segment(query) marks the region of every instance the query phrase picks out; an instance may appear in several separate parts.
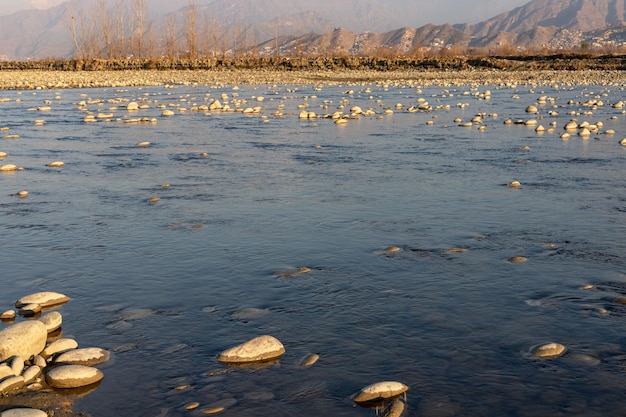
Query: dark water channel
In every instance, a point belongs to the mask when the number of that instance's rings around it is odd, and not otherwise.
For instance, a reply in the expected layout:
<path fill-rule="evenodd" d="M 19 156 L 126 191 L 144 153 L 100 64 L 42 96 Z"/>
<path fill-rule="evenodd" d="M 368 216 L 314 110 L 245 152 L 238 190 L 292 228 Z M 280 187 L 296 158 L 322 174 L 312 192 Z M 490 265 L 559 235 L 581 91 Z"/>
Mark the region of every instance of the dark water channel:
<path fill-rule="evenodd" d="M 626 306 L 617 301 L 626 296 L 626 147 L 617 143 L 626 133 L 626 116 L 609 105 L 623 98 L 619 87 L 520 88 L 425 88 L 420 94 L 416 88 L 374 85 L 325 87 L 315 92 L 312 86 L 196 87 L 3 92 L 11 101 L 0 104 L 0 125 L 20 139 L 0 139 L 0 150 L 10 155 L 1 162 L 25 167 L 24 171 L 0 174 L 1 298 L 3 311 L 22 295 L 43 290 L 63 292 L 73 299 L 62 307 L 64 337 L 75 337 L 83 347 L 100 346 L 113 352 L 99 387 L 76 402 L 75 410 L 98 416 L 188 416 L 213 406 L 224 406 L 223 416 L 374 416 L 376 411 L 355 406 L 349 396 L 374 381 L 397 380 L 409 386 L 406 416 L 623 416 L 626 411 Z M 287 349 L 281 360 L 263 367 L 229 368 L 215 360 L 220 351 L 262 334 L 273 334 Z M 338 127 L 330 119 L 298 120 L 299 103 L 320 114 L 331 113 L 342 103 L 383 111 L 376 99 L 389 106 L 414 104 L 422 96 L 434 106 L 450 104 L 450 109 L 416 114 L 398 110 L 382 119 L 367 116 Z M 260 115 L 191 112 L 191 106 L 232 93 L 263 109 Z M 556 133 L 537 134 L 532 126 L 504 125 L 504 119 L 529 119 L 523 109 L 544 94 L 555 98 L 556 108 L 540 106 L 541 125 L 556 121 Z M 156 117 L 157 123 L 126 124 L 120 121 L 84 123 L 78 101 L 103 100 L 86 106 L 93 113 L 111 111 L 115 118 Z M 585 140 L 573 134 L 569 141 L 558 138 L 570 118 L 604 122 L 604 129 Z M 532 345 L 561 342 L 568 350 L 560 359 L 540 360 L 527 355 Z M 108 99 L 121 98 L 148 102 L 151 107 L 132 114 Z M 455 118 L 469 119 L 484 111 L 486 130 L 458 127 Z M 189 111 L 165 118 L 157 104 L 186 107 Z M 306 353 L 318 353 L 321 359 L 309 369 L 298 366 Z M 283 279 L 276 273 L 309 266 L 312 272 Z M 606 104 L 594 110 L 579 104 L 598 95 Z M 491 100 L 480 100 L 472 94 L 491 89 Z M 50 99 L 50 112 L 27 111 L 42 105 Z M 282 119 L 271 115 L 280 103 L 285 105 Z M 56 170 L 45 165 L 59 159 L 66 165 Z M 194 412 L 183 409 L 194 400 L 202 405 Z M 508 262 L 514 255 L 528 258 L 523 264 Z M 25 188 L 31 194 L 23 200 L 14 194 Z M 519 189 L 505 186 L 512 179 L 521 181 Z M 44 126 L 34 127 L 35 119 L 45 119 Z M 148 140 L 150 147 L 134 146 Z"/>

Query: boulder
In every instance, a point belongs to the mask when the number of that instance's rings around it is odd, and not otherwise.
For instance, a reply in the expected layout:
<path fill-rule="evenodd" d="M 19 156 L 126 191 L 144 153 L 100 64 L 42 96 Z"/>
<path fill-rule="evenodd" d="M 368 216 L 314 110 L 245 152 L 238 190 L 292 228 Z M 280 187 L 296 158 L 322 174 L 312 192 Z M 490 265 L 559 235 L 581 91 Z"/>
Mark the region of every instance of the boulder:
<path fill-rule="evenodd" d="M 358 403 L 375 402 L 398 396 L 404 393 L 408 390 L 408 386 L 402 383 L 394 381 L 383 381 L 381 382 L 375 383 L 363 388 L 355 394 L 354 394 L 352 398 L 354 402 Z"/>
<path fill-rule="evenodd" d="M 43 316 L 39 319 L 46 327 L 48 334 L 56 330 L 61 327 L 62 323 L 62 315 L 58 312 L 54 311 Z"/>
<path fill-rule="evenodd" d="M 3 361 L 10 357 L 15 355 L 24 358 L 29 358 L 40 353 L 44 349 L 48 333 L 45 325 L 39 321 L 35 320 L 32 321 L 20 322 L 0 331 L 0 361 Z"/>
<path fill-rule="evenodd" d="M 71 299 L 65 295 L 54 292 L 40 292 L 25 296 L 16 301 L 15 307 L 19 308 L 32 303 L 41 305 L 41 307 L 48 307 L 56 305 L 65 303 Z"/>
<path fill-rule="evenodd" d="M 58 355 L 54 360 L 54 364 L 76 365 L 93 366 L 108 361 L 110 354 L 107 350 L 95 347 L 88 348 L 85 348 L 69 350 Z"/>
<path fill-rule="evenodd" d="M 6 410 L 0 413 L 0 417 L 48 417 L 48 414 L 44 411 L 38 409 L 28 408 L 13 408 L 15 409 Z"/>
<path fill-rule="evenodd" d="M 5 380 L 0 381 L 0 393 L 3 394 L 15 390 L 22 388 L 24 385 L 24 378 L 21 376 L 14 376 L 3 379 Z"/>
<path fill-rule="evenodd" d="M 90 385 L 99 382 L 103 377 L 103 373 L 98 369 L 91 367 L 79 365 L 63 365 L 49 371 L 46 376 L 46 381 L 51 387 L 58 388 L 75 388 Z"/>
<path fill-rule="evenodd" d="M 566 352 L 566 348 L 564 345 L 557 343 L 546 343 L 548 344 L 538 345 L 531 348 L 531 353 L 535 356 L 546 359 L 547 358 L 554 358 L 558 357 L 562 355 Z"/>
<path fill-rule="evenodd" d="M 275 359 L 281 357 L 285 352 L 284 345 L 277 339 L 268 335 L 262 335 L 242 344 L 223 351 L 218 357 L 218 361 L 225 363 L 241 363 L 261 361 Z"/>
<path fill-rule="evenodd" d="M 42 371 L 40 367 L 36 365 L 34 365 L 25 369 L 22 375 L 25 384 L 29 384 L 35 381 L 35 379 L 41 375 Z"/>

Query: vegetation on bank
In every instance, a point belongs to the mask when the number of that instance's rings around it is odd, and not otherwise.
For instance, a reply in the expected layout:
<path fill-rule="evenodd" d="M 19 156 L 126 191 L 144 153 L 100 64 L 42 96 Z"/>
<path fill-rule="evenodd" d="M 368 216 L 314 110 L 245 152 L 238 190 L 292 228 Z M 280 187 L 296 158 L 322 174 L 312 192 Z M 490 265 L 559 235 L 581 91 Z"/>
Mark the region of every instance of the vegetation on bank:
<path fill-rule="evenodd" d="M 489 69 L 509 71 L 555 70 L 626 70 L 626 55 L 557 54 L 552 55 L 492 56 L 445 56 L 419 58 L 411 57 L 397 57 L 393 58 L 348 56 L 334 57 L 252 57 L 179 59 L 165 58 L 123 59 L 52 59 L 33 61 L 0 62 L 0 70 L 96 71 L 137 70 L 232 70 L 313 71 L 361 70 L 380 71 L 423 70 L 442 70 L 446 71 L 480 69 Z"/>

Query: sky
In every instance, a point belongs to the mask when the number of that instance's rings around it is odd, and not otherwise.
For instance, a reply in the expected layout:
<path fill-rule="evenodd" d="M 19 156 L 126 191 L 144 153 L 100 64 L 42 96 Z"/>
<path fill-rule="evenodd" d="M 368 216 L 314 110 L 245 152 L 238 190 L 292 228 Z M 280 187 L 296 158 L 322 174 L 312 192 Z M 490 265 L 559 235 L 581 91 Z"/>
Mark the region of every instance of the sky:
<path fill-rule="evenodd" d="M 419 14 L 424 17 L 412 26 L 419 26 L 429 23 L 439 24 L 446 23 L 476 23 L 490 18 L 498 14 L 526 4 L 531 0 L 416 0 L 412 0 L 416 6 L 424 12 Z M 0 15 L 8 15 L 23 9 L 44 9 L 55 6 L 68 0 L 0 0 Z M 183 6 L 187 4 L 185 0 L 175 0 L 171 3 Z M 387 0 L 390 7 L 397 0 Z"/>

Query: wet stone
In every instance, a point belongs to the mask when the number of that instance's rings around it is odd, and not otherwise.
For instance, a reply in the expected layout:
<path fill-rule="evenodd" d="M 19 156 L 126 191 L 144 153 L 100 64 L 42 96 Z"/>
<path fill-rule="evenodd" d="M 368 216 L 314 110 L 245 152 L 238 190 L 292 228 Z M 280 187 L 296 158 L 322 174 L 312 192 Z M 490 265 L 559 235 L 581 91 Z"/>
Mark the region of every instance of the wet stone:
<path fill-rule="evenodd" d="M 75 349 L 79 346 L 76 340 L 68 338 L 61 338 L 51 343 L 41 352 L 41 356 L 46 359 L 56 354 L 73 349 Z"/>
<path fill-rule="evenodd" d="M 104 377 L 101 371 L 95 368 L 81 365 L 63 365 L 49 371 L 46 376 L 46 382 L 51 386 L 55 388 L 75 388 L 90 385 L 100 381 Z"/>
<path fill-rule="evenodd" d="M 531 349 L 531 354 L 537 357 L 542 358 L 555 358 L 560 356 L 564 354 L 566 350 L 566 347 L 558 343 L 549 343 L 541 345 L 535 346 Z"/>
<path fill-rule="evenodd" d="M 268 335 L 263 335 L 242 344 L 223 351 L 218 357 L 218 361 L 225 363 L 243 363 L 269 360 L 281 357 L 285 352 L 284 345 L 277 339 Z"/>
<path fill-rule="evenodd" d="M 370 385 L 363 388 L 351 397 L 355 403 L 363 403 L 380 401 L 386 399 L 395 397 L 405 393 L 409 387 L 402 383 L 394 381 L 382 381 Z"/>
<path fill-rule="evenodd" d="M 27 321 L 15 324 L 1 331 L 0 332 L 0 361 L 3 361 L 12 356 L 19 356 L 24 358 L 28 358 L 41 352 L 45 346 L 48 333 L 44 324 L 36 320 L 34 321 Z"/>
<path fill-rule="evenodd" d="M 48 332 L 49 333 L 54 331 L 61 327 L 62 321 L 62 315 L 58 312 L 54 311 L 43 316 L 38 320 L 45 325 Z"/>
<path fill-rule="evenodd" d="M 15 409 L 6 410 L 0 413 L 0 417 L 48 417 L 48 414 L 44 411 L 38 409 L 30 408 L 13 408 Z"/>
<path fill-rule="evenodd" d="M 75 349 L 62 353 L 55 357 L 54 362 L 56 364 L 94 366 L 103 363 L 109 360 L 110 354 L 107 350 L 95 347 Z"/>
<path fill-rule="evenodd" d="M 47 307 L 61 304 L 65 303 L 71 299 L 65 295 L 59 293 L 53 292 L 40 292 L 25 296 L 16 301 L 15 307 L 19 308 L 28 304 L 38 304 L 43 307 Z"/>

